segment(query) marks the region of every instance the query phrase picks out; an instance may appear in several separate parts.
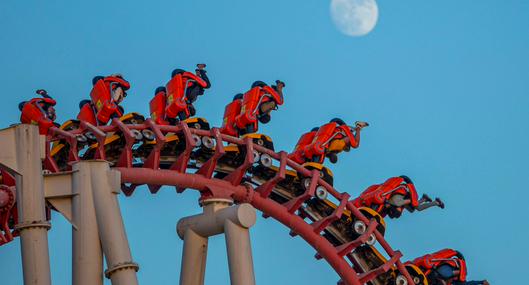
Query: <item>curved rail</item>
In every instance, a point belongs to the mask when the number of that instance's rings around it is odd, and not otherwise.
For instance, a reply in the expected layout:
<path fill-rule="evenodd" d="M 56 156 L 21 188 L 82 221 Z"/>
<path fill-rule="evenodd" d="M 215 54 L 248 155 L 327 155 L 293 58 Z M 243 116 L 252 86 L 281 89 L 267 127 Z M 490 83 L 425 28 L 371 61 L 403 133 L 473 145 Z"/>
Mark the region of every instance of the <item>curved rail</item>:
<path fill-rule="evenodd" d="M 289 228 L 292 236 L 298 235 L 314 248 L 317 253 L 316 258 L 324 258 L 341 277 L 340 284 L 358 285 L 376 281 L 376 278 L 396 268 L 408 280 L 408 284 L 414 284 L 410 275 L 400 260 L 402 254 L 398 251 L 393 250 L 377 227 L 377 221 L 369 219 L 351 203 L 349 194 L 339 192 L 321 178 L 319 170 L 309 170 L 287 158 L 287 152 L 276 152 L 257 144 L 250 138 L 237 138 L 222 134 L 215 128 L 208 130 L 190 128 L 185 122 L 175 126 L 157 125 L 149 119 L 140 124 L 126 124 L 114 118 L 111 125 L 96 127 L 84 122 L 80 122 L 80 128 L 66 131 L 53 127 L 47 137 L 46 157 L 44 161 L 44 170 L 57 172 L 69 169 L 72 162 L 84 159 L 104 159 L 112 162 L 115 170 L 121 171 L 124 195 L 131 196 L 138 185 L 147 185 L 151 192 L 156 193 L 162 185 L 174 185 L 179 193 L 188 188 L 200 191 L 202 200 L 212 198 L 231 198 L 237 203 L 250 203 L 266 217 L 271 217 Z M 358 266 L 352 257 L 352 252 L 365 244 L 372 234 L 389 258 L 380 266 L 365 272 L 355 270 Z M 367 227 L 366 232 L 353 239 L 347 237 L 337 241 L 322 233 L 326 231 L 337 232 L 336 225 L 343 222 L 342 218 L 346 210 L 356 219 L 364 222 Z M 337 201 L 337 205 L 330 214 L 307 215 L 307 202 L 314 201 L 315 191 L 318 185 L 323 186 L 332 199 Z M 255 166 L 254 152 L 270 156 L 278 166 L 271 177 L 264 179 L 252 173 Z M 296 189 L 282 189 L 280 182 L 286 179 L 287 167 L 302 176 L 310 179 L 310 186 L 301 193 Z M 233 154 L 226 150 L 225 144 L 236 147 L 241 158 L 240 162 L 234 165 L 229 165 L 221 160 Z M 78 149 L 78 137 L 87 137 L 89 133 L 97 142 L 94 148 Z M 169 142 L 169 136 L 177 136 L 182 149 L 168 156 L 163 150 L 173 142 Z M 60 161 L 50 153 L 53 142 L 65 144 L 63 157 Z M 146 130 L 151 130 L 155 138 L 148 147 L 145 139 L 138 139 L 137 133 Z M 106 138 L 116 134 L 121 142 L 110 151 L 105 143 Z M 215 142 L 213 148 L 207 149 L 198 145 L 204 136 Z"/>

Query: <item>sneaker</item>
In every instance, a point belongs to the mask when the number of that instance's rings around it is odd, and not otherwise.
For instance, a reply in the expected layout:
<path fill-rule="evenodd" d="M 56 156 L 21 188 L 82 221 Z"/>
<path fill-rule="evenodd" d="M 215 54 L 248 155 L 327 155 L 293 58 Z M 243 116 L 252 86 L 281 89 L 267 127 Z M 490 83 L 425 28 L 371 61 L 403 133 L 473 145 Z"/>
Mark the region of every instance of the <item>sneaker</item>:
<path fill-rule="evenodd" d="M 444 201 L 443 203 L 440 198 L 436 198 L 435 200 L 438 204 L 438 208 L 439 207 L 442 209 L 446 208 L 445 207 Z"/>
<path fill-rule="evenodd" d="M 427 194 L 423 194 L 421 200 L 423 200 L 427 202 L 432 202 L 432 200 Z"/>

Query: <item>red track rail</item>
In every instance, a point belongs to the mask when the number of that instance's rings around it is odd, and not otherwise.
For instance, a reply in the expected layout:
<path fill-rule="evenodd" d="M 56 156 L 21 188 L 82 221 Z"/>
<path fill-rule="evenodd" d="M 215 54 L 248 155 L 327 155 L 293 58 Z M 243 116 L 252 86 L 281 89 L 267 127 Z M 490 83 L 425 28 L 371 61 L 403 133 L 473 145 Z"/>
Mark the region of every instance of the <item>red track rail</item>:
<path fill-rule="evenodd" d="M 324 258 L 341 277 L 340 284 L 360 285 L 370 281 L 389 270 L 395 265 L 408 280 L 409 284 L 413 284 L 412 279 L 400 261 L 401 253 L 393 250 L 380 232 L 376 230 L 377 222 L 369 220 L 354 206 L 347 193 L 341 193 L 320 178 L 317 170 L 311 171 L 288 159 L 285 152 L 274 152 L 262 146 L 254 144 L 251 139 L 242 139 L 220 134 L 219 129 L 203 130 L 189 128 L 185 123 L 175 126 L 166 126 L 156 125 L 149 119 L 142 124 L 126 125 L 115 118 L 110 126 L 96 127 L 81 121 L 81 129 L 66 132 L 57 128 L 52 128 L 47 139 L 48 151 L 43 167 L 52 172 L 59 172 L 59 165 L 49 153 L 51 142 L 61 140 L 69 144 L 68 164 L 80 160 L 76 136 L 90 131 L 100 144 L 90 159 L 107 159 L 104 142 L 109 133 L 121 134 L 125 141 L 115 161 L 114 169 L 121 172 L 124 193 L 129 197 L 138 185 L 147 185 L 152 193 L 156 193 L 162 185 L 173 185 L 181 192 L 188 188 L 200 191 L 202 199 L 213 198 L 231 198 L 237 203 L 250 203 L 267 217 L 271 217 L 288 227 L 293 235 L 299 235 L 316 250 L 318 258 Z M 357 273 L 346 258 L 355 248 L 365 243 L 371 233 L 374 233 L 380 245 L 386 252 L 389 258 L 385 264 L 368 272 Z M 369 226 L 367 231 L 357 239 L 336 247 L 320 233 L 333 222 L 339 220 L 345 209 Z M 315 189 L 319 183 L 340 203 L 333 214 L 313 223 L 308 223 L 296 213 L 308 199 L 314 197 Z M 311 177 L 311 186 L 302 194 L 283 204 L 278 203 L 269 196 L 280 181 L 285 178 L 285 171 L 288 167 L 307 177 Z M 262 154 L 267 154 L 279 163 L 279 170 L 274 177 L 256 187 L 242 181 L 253 164 L 253 149 Z M 219 159 L 226 154 L 224 147 L 225 143 L 234 144 L 246 149 L 246 157 L 243 163 L 222 179 L 213 178 Z M 189 167 L 192 153 L 197 149 L 192 135 L 212 137 L 217 143 L 212 155 L 193 174 Z M 169 169 L 161 169 L 160 164 L 161 151 L 166 143 L 166 133 L 176 133 L 185 139 L 185 149 L 179 153 Z M 144 130 L 151 129 L 156 137 L 156 144 L 150 153 L 144 157 L 140 157 L 142 164 L 132 166 L 135 160 L 133 146 L 136 142 L 132 130 Z"/>

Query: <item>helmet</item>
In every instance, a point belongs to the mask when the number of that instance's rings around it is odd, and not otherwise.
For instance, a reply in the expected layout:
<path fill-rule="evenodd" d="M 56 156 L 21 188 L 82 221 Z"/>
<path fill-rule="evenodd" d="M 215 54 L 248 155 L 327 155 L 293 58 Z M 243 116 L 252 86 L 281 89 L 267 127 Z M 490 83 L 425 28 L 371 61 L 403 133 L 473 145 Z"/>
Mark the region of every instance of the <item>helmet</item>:
<path fill-rule="evenodd" d="M 345 125 L 345 123 L 342 119 L 338 118 L 332 118 L 334 119 L 330 120 L 330 122 L 334 122 L 341 126 L 344 125 Z"/>
<path fill-rule="evenodd" d="M 315 127 L 311 129 L 311 132 L 314 132 L 319 130 L 319 127 Z"/>
<path fill-rule="evenodd" d="M 405 175 L 400 175 L 402 176 L 398 176 L 401 178 L 407 183 L 409 184 L 413 184 L 413 182 L 409 177 Z"/>
<path fill-rule="evenodd" d="M 233 98 L 233 101 L 242 99 L 243 98 L 243 94 L 241 93 L 236 94 Z"/>
<path fill-rule="evenodd" d="M 92 80 L 92 84 L 94 85 L 100 80 L 105 78 L 102 76 L 95 76 Z"/>
<path fill-rule="evenodd" d="M 251 88 L 259 87 L 263 87 L 268 85 L 265 82 L 261 81 L 255 81 L 251 86 Z"/>
<path fill-rule="evenodd" d="M 174 69 L 171 74 L 171 78 L 179 74 L 181 74 L 187 71 L 183 70 L 184 69 Z"/>
<path fill-rule="evenodd" d="M 163 86 L 159 86 L 161 87 L 157 87 L 155 90 L 155 95 L 161 92 L 166 92 L 166 88 Z"/>

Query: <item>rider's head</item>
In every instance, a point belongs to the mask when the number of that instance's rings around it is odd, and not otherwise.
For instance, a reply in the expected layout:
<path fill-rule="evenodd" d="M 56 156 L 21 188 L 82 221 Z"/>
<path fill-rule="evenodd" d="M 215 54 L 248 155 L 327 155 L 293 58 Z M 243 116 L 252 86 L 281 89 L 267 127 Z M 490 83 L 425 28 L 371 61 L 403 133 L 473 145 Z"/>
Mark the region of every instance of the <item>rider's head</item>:
<path fill-rule="evenodd" d="M 319 127 L 315 127 L 311 129 L 311 132 L 314 132 L 319 130 Z"/>

